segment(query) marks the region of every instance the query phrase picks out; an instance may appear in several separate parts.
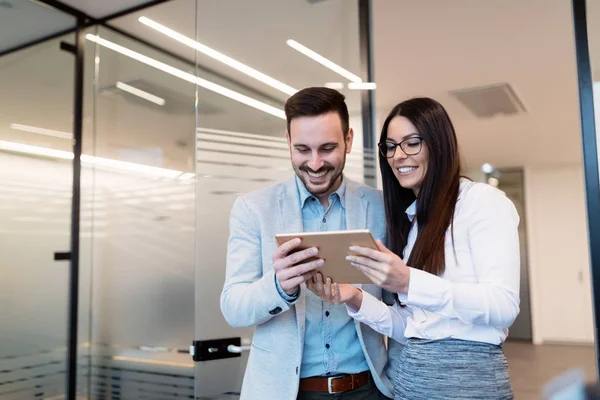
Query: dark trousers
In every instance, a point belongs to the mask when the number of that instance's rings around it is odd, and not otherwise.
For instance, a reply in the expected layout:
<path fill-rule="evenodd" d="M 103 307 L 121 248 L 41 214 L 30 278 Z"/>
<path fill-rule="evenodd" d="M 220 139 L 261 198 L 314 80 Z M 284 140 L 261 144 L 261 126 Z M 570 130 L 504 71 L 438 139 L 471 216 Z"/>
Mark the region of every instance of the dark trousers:
<path fill-rule="evenodd" d="M 318 392 L 300 391 L 298 394 L 297 400 L 388 400 L 387 397 L 380 393 L 375 384 L 371 379 L 368 384 L 358 389 L 342 393 L 334 394 L 330 394 L 323 392 Z"/>

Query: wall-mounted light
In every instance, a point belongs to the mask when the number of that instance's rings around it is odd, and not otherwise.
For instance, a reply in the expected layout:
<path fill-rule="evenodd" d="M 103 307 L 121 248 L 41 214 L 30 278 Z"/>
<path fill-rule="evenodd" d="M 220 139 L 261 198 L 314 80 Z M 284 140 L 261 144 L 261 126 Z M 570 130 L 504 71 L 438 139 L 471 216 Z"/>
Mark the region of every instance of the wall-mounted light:
<path fill-rule="evenodd" d="M 212 48 L 187 37 L 167 27 L 144 16 L 137 20 L 141 23 L 181 43 L 198 51 L 243 73 L 284 93 L 292 95 L 298 91 L 296 89 L 269 76 L 246 65 Z"/>
<path fill-rule="evenodd" d="M 481 170 L 483 173 L 490 174 L 494 171 L 494 167 L 490 164 L 488 163 L 486 163 L 481 166 Z"/>
<path fill-rule="evenodd" d="M 494 178 L 493 176 L 488 178 L 487 183 L 492 186 L 497 187 L 499 185 L 499 181 L 495 176 Z"/>

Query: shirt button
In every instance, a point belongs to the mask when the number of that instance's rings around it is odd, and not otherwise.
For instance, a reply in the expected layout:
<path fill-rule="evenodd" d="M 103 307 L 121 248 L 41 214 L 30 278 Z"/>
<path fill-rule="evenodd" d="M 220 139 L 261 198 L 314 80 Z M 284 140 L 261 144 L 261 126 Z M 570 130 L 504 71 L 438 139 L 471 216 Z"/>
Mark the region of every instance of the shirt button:
<path fill-rule="evenodd" d="M 330 314 L 329 311 L 326 311 L 325 314 L 327 318 Z"/>
<path fill-rule="evenodd" d="M 328 350 L 330 348 L 330 344 L 326 344 L 325 346 Z"/>
<path fill-rule="evenodd" d="M 324 223 L 326 223 L 326 218 L 324 217 L 322 221 Z"/>

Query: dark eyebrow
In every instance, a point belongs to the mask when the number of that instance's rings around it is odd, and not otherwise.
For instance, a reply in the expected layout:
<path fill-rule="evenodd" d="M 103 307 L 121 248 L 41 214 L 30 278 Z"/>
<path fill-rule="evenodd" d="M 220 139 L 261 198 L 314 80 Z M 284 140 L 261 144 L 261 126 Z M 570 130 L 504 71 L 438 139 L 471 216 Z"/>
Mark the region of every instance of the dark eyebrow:
<path fill-rule="evenodd" d="M 403 141 L 411 138 L 421 136 L 417 133 L 412 133 L 403 137 L 401 141 Z M 386 142 L 389 141 L 394 143 L 398 143 L 394 141 L 394 140 L 390 138 L 386 138 Z"/>

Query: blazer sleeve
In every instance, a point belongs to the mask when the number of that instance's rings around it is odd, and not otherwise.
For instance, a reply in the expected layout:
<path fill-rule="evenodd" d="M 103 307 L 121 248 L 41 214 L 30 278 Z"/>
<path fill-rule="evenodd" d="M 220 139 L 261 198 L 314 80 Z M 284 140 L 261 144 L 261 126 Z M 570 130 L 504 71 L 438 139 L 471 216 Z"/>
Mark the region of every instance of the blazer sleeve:
<path fill-rule="evenodd" d="M 240 197 L 235 202 L 230 215 L 230 234 L 227 248 L 226 277 L 220 300 L 221 310 L 227 322 L 233 327 L 250 327 L 264 323 L 279 314 L 288 310 L 293 303 L 286 302 L 279 293 L 276 286 L 274 270 L 270 269 L 267 273 L 263 274 L 263 263 L 267 261 L 262 259 L 262 251 L 260 226 L 253 212 L 244 198 Z"/>

